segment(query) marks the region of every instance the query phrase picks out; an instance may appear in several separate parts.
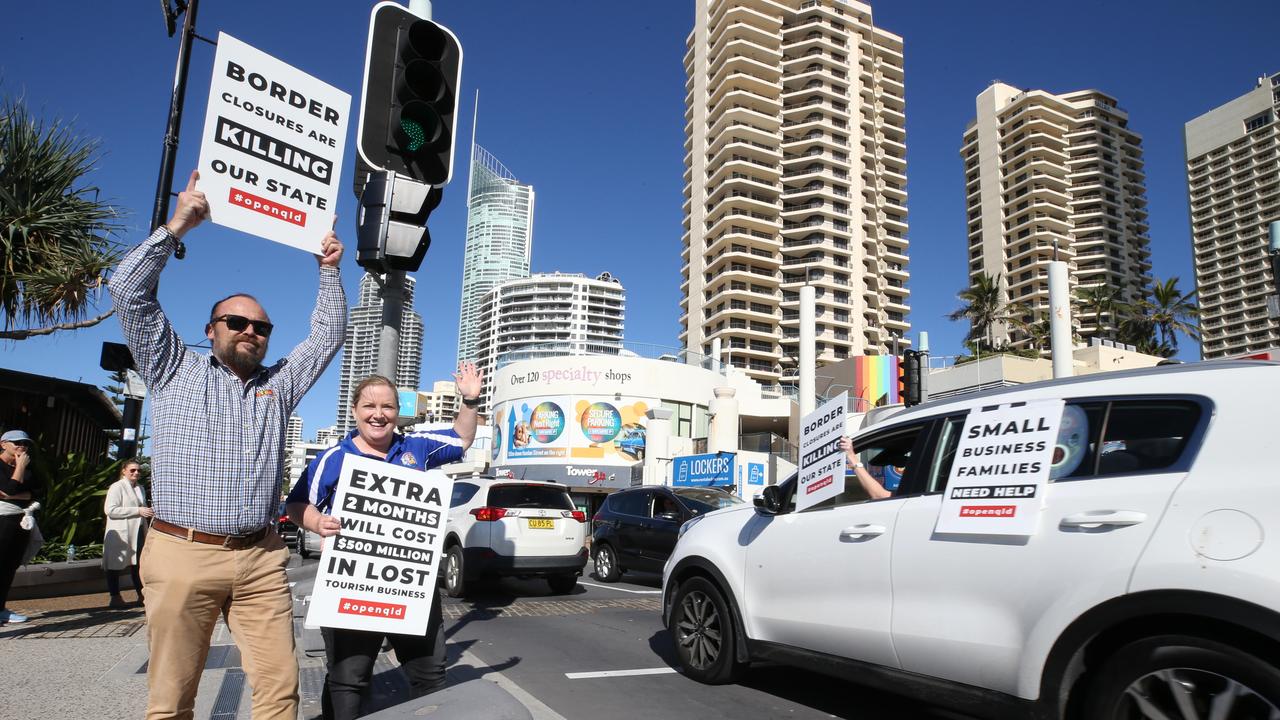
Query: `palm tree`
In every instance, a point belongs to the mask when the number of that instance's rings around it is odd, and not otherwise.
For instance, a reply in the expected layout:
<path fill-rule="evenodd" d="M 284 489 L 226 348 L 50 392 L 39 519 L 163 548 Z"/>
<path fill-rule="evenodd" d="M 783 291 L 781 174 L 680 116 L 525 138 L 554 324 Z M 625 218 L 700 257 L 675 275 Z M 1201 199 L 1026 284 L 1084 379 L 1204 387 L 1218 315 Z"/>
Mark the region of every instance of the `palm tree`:
<path fill-rule="evenodd" d="M 119 212 L 98 198 L 98 189 L 82 182 L 92 169 L 99 143 L 74 136 L 69 127 L 58 122 L 48 125 L 32 117 L 21 100 L 5 100 L 0 107 L 0 313 L 3 317 L 0 339 L 18 340 L 62 330 L 93 326 L 112 314 L 110 310 L 91 318 L 87 318 L 105 286 L 107 272 L 119 260 L 120 248 L 111 237 L 118 229 Z"/>
<path fill-rule="evenodd" d="M 1128 308 L 1122 299 L 1123 295 L 1121 289 L 1105 285 L 1077 288 L 1076 300 L 1085 311 L 1093 313 L 1094 327 L 1094 336 L 1103 338 L 1103 315 L 1109 315 L 1112 319 L 1112 330 L 1108 333 L 1114 340 L 1117 323 L 1116 319 L 1123 313 L 1127 312 Z"/>
<path fill-rule="evenodd" d="M 957 298 L 964 304 L 947 316 L 952 321 L 967 320 L 971 325 L 964 341 L 979 347 L 984 340 L 988 349 L 994 349 L 994 341 L 992 335 L 993 325 L 1019 317 L 1021 313 L 1011 313 L 1015 308 L 1003 300 L 998 276 L 982 273 L 975 277 L 973 285 L 957 294 Z"/>
<path fill-rule="evenodd" d="M 1149 296 L 1150 316 L 1159 335 L 1160 343 L 1176 350 L 1178 346 L 1177 333 L 1181 333 L 1199 342 L 1199 328 L 1195 320 L 1199 316 L 1195 301 L 1196 290 L 1183 294 L 1177 286 L 1180 278 L 1175 276 L 1163 282 L 1157 279 L 1153 283 Z"/>

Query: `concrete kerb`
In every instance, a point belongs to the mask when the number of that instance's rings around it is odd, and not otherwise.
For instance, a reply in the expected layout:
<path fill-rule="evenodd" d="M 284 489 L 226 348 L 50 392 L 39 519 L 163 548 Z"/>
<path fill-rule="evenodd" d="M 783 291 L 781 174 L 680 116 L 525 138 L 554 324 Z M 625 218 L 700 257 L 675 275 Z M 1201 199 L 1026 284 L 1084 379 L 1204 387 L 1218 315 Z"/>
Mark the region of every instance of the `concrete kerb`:
<path fill-rule="evenodd" d="M 434 719 L 467 719 L 483 717 L 489 720 L 532 720 L 533 716 L 529 710 L 513 696 L 492 681 L 479 678 L 448 687 L 424 697 L 411 700 L 366 716 L 366 720 L 404 720 L 410 718 L 429 716 Z"/>
<path fill-rule="evenodd" d="M 67 562 L 56 562 L 24 565 L 17 572 L 8 598 L 15 600 L 47 598 L 102 592 L 106 591 L 106 574 L 100 558 Z M 132 580 L 129 573 L 121 573 L 121 589 L 132 589 Z"/>

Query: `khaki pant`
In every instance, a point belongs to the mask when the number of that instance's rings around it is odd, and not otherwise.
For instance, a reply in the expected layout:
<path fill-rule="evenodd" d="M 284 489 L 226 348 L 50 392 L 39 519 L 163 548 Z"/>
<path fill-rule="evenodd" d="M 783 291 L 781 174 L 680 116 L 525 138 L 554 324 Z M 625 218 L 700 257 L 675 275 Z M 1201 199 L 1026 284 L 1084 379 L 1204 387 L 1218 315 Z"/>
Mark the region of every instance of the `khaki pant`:
<path fill-rule="evenodd" d="M 236 550 L 196 543 L 154 531 L 147 536 L 141 563 L 150 655 L 148 670 L 149 698 L 146 720 L 191 720 L 198 686 L 209 651 L 211 635 L 221 612 L 241 652 L 243 668 L 252 689 L 252 720 L 296 720 L 298 709 L 298 674 L 292 620 L 292 598 L 285 571 L 290 552 L 274 531 L 252 547 Z"/>

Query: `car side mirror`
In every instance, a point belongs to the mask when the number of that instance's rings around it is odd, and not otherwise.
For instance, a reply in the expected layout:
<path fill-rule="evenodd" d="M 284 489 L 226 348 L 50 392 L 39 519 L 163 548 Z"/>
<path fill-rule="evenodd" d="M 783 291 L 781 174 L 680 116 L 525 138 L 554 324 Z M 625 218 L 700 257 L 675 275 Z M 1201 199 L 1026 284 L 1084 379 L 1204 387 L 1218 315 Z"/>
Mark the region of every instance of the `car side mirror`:
<path fill-rule="evenodd" d="M 754 505 L 759 512 L 766 515 L 778 515 L 782 510 L 782 499 L 781 492 L 777 485 L 769 485 L 764 488 L 760 494 L 756 496 L 753 500 Z"/>

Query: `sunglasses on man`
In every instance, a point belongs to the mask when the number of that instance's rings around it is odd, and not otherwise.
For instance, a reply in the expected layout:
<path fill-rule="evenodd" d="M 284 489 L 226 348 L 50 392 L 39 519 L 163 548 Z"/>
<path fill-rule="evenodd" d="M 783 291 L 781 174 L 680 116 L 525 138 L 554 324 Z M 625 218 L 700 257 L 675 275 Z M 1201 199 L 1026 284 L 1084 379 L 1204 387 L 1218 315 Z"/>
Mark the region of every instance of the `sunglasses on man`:
<path fill-rule="evenodd" d="M 212 322 L 224 322 L 230 331 L 237 332 L 242 332 L 251 325 L 255 334 L 264 338 L 269 337 L 273 329 L 273 324 L 267 321 L 259 320 L 251 320 L 242 316 L 231 314 L 224 314 L 214 318 Z"/>

